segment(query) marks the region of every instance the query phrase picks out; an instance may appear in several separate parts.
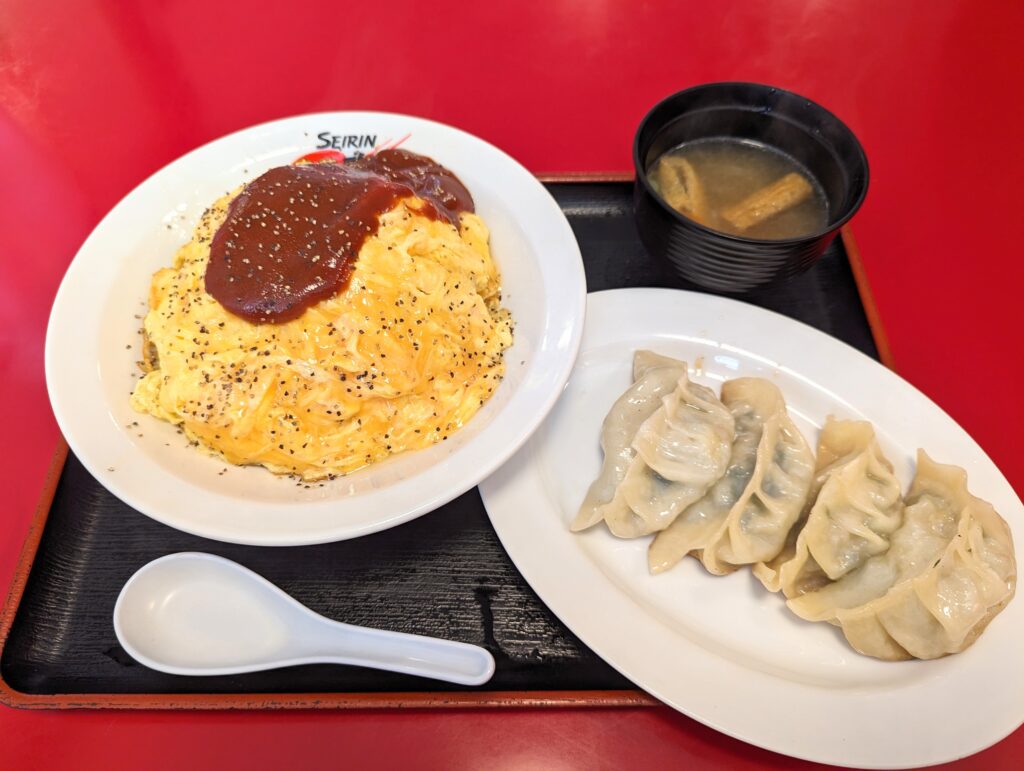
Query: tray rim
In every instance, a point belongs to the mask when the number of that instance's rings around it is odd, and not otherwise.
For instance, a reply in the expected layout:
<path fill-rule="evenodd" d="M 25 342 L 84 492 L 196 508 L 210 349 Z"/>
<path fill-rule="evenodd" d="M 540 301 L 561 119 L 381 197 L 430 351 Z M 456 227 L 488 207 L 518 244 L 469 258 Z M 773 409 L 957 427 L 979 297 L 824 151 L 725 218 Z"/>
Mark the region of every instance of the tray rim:
<path fill-rule="evenodd" d="M 153 693 L 131 694 L 92 693 L 31 694 L 15 690 L 4 678 L 0 670 L 0 704 L 19 709 L 213 710 L 430 709 L 651 707 L 661 705 L 658 700 L 638 689 L 607 690 L 459 691 L 284 693 Z M 0 657 L 4 650 L 36 557 L 56 490 L 69 450 L 66 441 L 61 436 L 50 462 L 41 492 L 16 564 L 15 572 L 0 613 Z M 895 365 L 881 318 L 870 287 L 859 249 L 848 225 L 840 228 L 840 235 L 870 330 L 882 364 L 895 371 Z M 536 175 L 543 184 L 602 183 L 629 183 L 635 179 L 632 173 L 602 172 L 566 172 Z"/>

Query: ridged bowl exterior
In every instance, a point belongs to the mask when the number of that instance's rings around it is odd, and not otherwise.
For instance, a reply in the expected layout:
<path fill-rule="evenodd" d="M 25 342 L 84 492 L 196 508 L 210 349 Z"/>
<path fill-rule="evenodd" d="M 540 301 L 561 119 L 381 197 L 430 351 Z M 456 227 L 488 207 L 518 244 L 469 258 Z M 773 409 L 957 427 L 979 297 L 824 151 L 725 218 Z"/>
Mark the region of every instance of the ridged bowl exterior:
<path fill-rule="evenodd" d="M 723 292 L 746 292 L 798 274 L 812 267 L 835 237 L 837 229 L 832 229 L 820 237 L 795 243 L 787 241 L 737 241 L 697 227 L 685 217 L 673 215 L 657 197 L 638 183 L 634 189 L 635 214 L 641 241 L 651 254 L 668 260 L 681 278 L 703 287 Z"/>

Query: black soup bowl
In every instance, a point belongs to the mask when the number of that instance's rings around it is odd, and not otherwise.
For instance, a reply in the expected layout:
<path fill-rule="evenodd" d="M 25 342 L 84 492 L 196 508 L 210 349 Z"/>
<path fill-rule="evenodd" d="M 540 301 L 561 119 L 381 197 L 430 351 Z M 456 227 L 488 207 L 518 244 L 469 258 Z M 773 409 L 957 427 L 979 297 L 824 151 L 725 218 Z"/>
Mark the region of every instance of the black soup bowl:
<path fill-rule="evenodd" d="M 866 196 L 869 174 L 867 159 L 857 138 L 837 117 L 814 102 L 789 91 L 755 83 L 727 82 L 701 85 L 675 93 L 657 104 L 641 122 L 634 141 L 635 188 L 634 197 L 636 220 L 642 242 L 654 256 L 668 260 L 681 278 L 703 287 L 724 293 L 742 293 L 780 281 L 807 270 L 820 258 L 840 228 L 854 215 Z M 714 139 L 752 140 L 773 147 L 790 156 L 811 173 L 824 192 L 828 205 L 828 220 L 825 229 L 805 236 L 781 240 L 754 239 L 726 234 L 697 223 L 669 206 L 649 183 L 648 170 L 663 153 L 689 141 Z"/>

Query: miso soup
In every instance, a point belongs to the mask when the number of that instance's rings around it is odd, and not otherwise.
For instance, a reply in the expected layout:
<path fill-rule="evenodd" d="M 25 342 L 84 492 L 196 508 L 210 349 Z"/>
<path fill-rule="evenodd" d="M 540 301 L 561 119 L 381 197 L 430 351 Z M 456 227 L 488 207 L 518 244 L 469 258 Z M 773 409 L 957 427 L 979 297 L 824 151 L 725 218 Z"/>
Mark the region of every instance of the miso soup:
<path fill-rule="evenodd" d="M 729 139 L 703 139 L 680 145 L 659 156 L 648 169 L 648 178 L 655 189 L 668 204 L 686 216 L 706 226 L 725 233 L 755 239 L 785 239 L 801 237 L 823 230 L 828 223 L 828 202 L 821 187 L 810 173 L 794 159 L 778 150 L 752 141 Z"/>

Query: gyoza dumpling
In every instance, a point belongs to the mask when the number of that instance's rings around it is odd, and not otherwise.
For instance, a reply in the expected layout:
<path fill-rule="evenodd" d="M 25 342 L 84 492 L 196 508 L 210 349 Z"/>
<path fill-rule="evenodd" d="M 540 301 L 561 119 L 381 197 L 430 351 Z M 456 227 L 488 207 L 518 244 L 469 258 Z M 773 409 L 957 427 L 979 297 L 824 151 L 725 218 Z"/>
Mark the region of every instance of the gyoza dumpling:
<path fill-rule="evenodd" d="M 968 493 L 964 469 L 933 462 L 923 450 L 918 452 L 918 471 L 907 498 L 903 524 L 893 535 L 889 550 L 865 561 L 863 565 L 832 584 L 788 601 L 788 605 L 800 618 L 827 621 L 841 626 L 849 643 L 859 652 L 884 659 L 934 658 L 965 650 L 1013 596 L 1015 590 L 1016 566 L 1010 529 L 990 504 Z"/>
<path fill-rule="evenodd" d="M 726 473 L 705 495 L 682 512 L 669 527 L 658 534 L 648 551 L 651 572 L 658 573 L 674 565 L 688 553 L 694 552 L 710 572 L 720 574 L 731 572 L 741 565 L 770 560 L 783 548 L 788 533 L 804 507 L 814 468 L 814 458 L 805 440 L 790 418 L 779 389 L 769 381 L 758 378 L 742 378 L 725 382 L 722 388 L 722 400 L 735 418 L 735 436 Z"/>
<path fill-rule="evenodd" d="M 643 536 L 666 528 L 685 507 L 697 500 L 725 473 L 735 429 L 733 416 L 711 389 L 691 382 L 684 370 L 673 392 L 663 398 L 661 406 L 639 427 L 631 445 L 636 453 L 616 493 L 626 505 L 626 509 L 604 516 L 609 528 L 616 536 L 628 538 Z"/>
<path fill-rule="evenodd" d="M 634 356 L 633 383 L 616 401 L 603 422 L 600 442 L 604 457 L 601 473 L 590 486 L 577 515 L 570 526 L 573 531 L 584 530 L 603 520 L 608 514 L 615 518 L 621 518 L 628 514 L 628 507 L 620 496 L 617 500 L 615 494 L 636 454 L 631 445 L 640 425 L 661 406 L 661 399 L 676 388 L 679 378 L 687 373 L 687 363 L 647 351 L 637 351 Z"/>
<path fill-rule="evenodd" d="M 782 590 L 786 597 L 793 597 L 815 590 L 857 568 L 869 557 L 882 553 L 889 548 L 891 535 L 901 523 L 903 507 L 899 483 L 876 441 L 873 427 L 867 421 L 839 421 L 829 416 L 819 439 L 816 475 L 804 516 L 791 530 L 786 547 L 772 562 L 755 564 L 753 572 L 770 591 Z"/>

